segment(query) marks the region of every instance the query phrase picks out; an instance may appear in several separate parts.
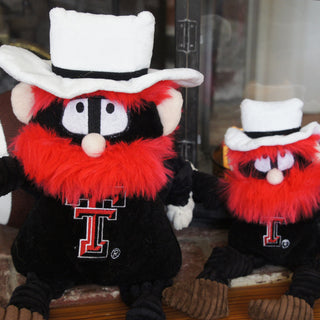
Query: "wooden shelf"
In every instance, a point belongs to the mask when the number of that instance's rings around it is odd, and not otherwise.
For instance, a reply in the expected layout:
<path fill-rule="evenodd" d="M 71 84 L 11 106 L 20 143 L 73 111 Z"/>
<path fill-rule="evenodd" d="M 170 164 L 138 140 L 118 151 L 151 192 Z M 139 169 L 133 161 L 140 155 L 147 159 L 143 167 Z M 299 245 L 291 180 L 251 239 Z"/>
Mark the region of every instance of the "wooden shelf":
<path fill-rule="evenodd" d="M 229 291 L 229 306 L 230 316 L 224 319 L 243 320 L 248 320 L 248 305 L 250 300 L 261 298 L 277 298 L 286 292 L 289 284 L 286 282 L 280 282 L 282 283 L 236 288 L 231 288 Z M 105 304 L 86 305 L 74 307 L 52 308 L 49 320 L 107 320 L 124 320 L 126 312 L 129 309 L 119 300 Z M 189 320 L 193 319 L 184 314 L 166 306 L 163 306 L 168 320 Z M 314 319 L 320 319 L 320 301 L 317 301 L 314 307 Z"/>

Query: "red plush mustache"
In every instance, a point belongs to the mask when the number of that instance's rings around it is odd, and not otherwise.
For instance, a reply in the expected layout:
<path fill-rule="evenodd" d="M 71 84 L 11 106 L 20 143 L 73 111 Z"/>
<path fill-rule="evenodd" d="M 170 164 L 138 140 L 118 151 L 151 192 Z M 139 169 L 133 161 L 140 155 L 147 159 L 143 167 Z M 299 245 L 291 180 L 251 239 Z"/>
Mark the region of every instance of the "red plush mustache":
<path fill-rule="evenodd" d="M 265 224 L 273 218 L 280 217 L 285 218 L 286 223 L 294 223 L 302 219 L 308 218 L 312 218 L 315 212 L 319 208 L 320 202 L 320 165 L 319 161 L 315 161 L 302 170 L 297 164 L 290 169 L 283 182 L 277 185 L 272 185 L 268 183 L 266 179 L 257 179 L 251 176 L 247 177 L 243 176 L 237 169 L 228 173 L 227 177 L 223 183 L 224 193 L 228 206 L 233 215 L 250 223 L 260 223 Z M 308 149 L 310 158 L 315 154 L 314 147 Z"/>
<path fill-rule="evenodd" d="M 164 166 L 164 161 L 175 156 L 172 139 L 164 136 L 154 139 L 145 140 L 141 139 L 128 144 L 120 142 L 112 145 L 108 144 L 104 153 L 98 158 L 90 158 L 85 154 L 80 146 L 72 144 L 71 140 L 59 137 L 54 132 L 44 129 L 38 124 L 30 124 L 24 128 L 13 144 L 13 153 L 23 165 L 26 176 L 38 186 L 42 188 L 45 194 L 60 198 L 63 202 L 67 200 L 70 203 L 77 203 L 81 197 L 90 198 L 96 202 L 100 201 L 118 194 L 120 186 L 123 193 L 130 197 L 137 196 L 154 199 L 163 186 L 167 183 L 168 178 L 173 173 Z"/>

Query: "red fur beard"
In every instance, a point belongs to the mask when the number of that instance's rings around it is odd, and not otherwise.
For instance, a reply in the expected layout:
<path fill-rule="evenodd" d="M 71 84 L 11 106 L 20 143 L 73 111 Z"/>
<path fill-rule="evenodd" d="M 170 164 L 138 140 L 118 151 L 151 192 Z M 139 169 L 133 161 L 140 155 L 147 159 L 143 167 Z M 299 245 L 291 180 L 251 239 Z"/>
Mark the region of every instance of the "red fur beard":
<path fill-rule="evenodd" d="M 264 147 L 248 152 L 242 152 L 229 150 L 228 156 L 232 171 L 228 172 L 222 184 L 223 194 L 227 202 L 228 207 L 233 215 L 240 219 L 250 223 L 267 224 L 271 219 L 280 217 L 284 218 L 286 223 L 295 223 L 302 219 L 308 219 L 313 217 L 315 210 L 319 209 L 320 199 L 320 168 L 319 151 L 317 148 L 317 141 L 320 136 L 313 136 L 308 139 L 289 145 L 282 146 Z M 238 169 L 239 165 L 267 154 L 271 159 L 275 159 L 278 153 L 287 150 L 302 156 L 312 163 L 302 170 L 297 163 L 296 163 L 285 176 L 283 182 L 277 185 L 272 185 L 265 179 L 258 179 L 251 176 L 247 177 L 243 176 Z"/>
<path fill-rule="evenodd" d="M 80 198 L 89 198 L 96 202 L 115 196 L 120 192 L 128 197 L 138 196 L 153 200 L 159 191 L 164 187 L 172 173 L 169 169 L 165 168 L 164 161 L 175 156 L 172 139 L 165 136 L 154 139 L 138 140 L 129 144 L 122 142 L 110 145 L 107 141 L 106 151 L 98 158 L 87 157 L 80 146 L 71 143 L 71 140 L 57 136 L 55 132 L 44 129 L 38 124 L 30 124 L 24 128 L 13 144 L 13 153 L 22 164 L 27 177 L 43 190 L 45 194 L 58 198 L 71 204 L 76 204 Z"/>

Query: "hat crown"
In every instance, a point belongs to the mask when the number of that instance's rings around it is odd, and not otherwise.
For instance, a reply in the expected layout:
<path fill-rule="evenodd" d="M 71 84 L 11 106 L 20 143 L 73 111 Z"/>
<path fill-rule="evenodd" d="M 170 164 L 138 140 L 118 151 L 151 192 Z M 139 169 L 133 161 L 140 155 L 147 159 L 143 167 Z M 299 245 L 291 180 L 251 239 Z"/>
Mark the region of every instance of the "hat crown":
<path fill-rule="evenodd" d="M 50 11 L 50 51 L 52 64 L 56 67 L 71 70 L 124 73 L 125 72 L 135 72 L 150 67 L 153 47 L 155 19 L 150 12 L 142 12 L 136 16 L 132 15 L 126 16 L 119 16 L 85 13 L 59 8 L 55 8 Z"/>
<path fill-rule="evenodd" d="M 243 130 L 247 132 L 275 132 L 295 129 L 301 127 L 303 112 L 302 113 L 303 103 L 300 99 L 294 98 L 283 101 L 272 101 L 268 102 L 262 101 L 256 101 L 248 99 L 243 100 L 240 106 L 241 110 L 241 118 Z"/>
<path fill-rule="evenodd" d="M 137 93 L 159 82 L 168 80 L 173 81 L 180 87 L 197 87 L 203 82 L 203 76 L 199 71 L 187 68 L 176 68 L 159 70 L 149 69 L 152 56 L 155 20 L 152 14 L 148 12 L 142 12 L 136 16 L 118 16 L 81 13 L 55 8 L 50 11 L 51 28 L 50 33 L 50 45 L 51 61 L 42 59 L 28 50 L 14 46 L 6 45 L 0 46 L 0 67 L 18 81 L 38 87 L 60 98 L 69 99 L 83 94 L 101 90 L 128 93 Z"/>
<path fill-rule="evenodd" d="M 241 104 L 241 117 L 243 130 L 234 127 L 228 128 L 225 137 L 225 143 L 229 149 L 244 152 L 254 150 L 263 146 L 271 146 L 291 144 L 308 138 L 313 135 L 320 135 L 320 125 L 316 122 L 312 122 L 301 128 L 303 112 L 302 113 L 303 103 L 301 100 L 295 98 L 290 100 L 267 102 L 245 99 Z"/>

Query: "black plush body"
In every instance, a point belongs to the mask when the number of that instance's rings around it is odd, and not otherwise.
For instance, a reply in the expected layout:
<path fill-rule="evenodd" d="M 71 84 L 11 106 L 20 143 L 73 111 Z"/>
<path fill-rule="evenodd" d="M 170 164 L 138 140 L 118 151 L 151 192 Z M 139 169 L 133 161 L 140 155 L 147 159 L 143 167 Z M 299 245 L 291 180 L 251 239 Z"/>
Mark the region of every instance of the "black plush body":
<path fill-rule="evenodd" d="M 77 207 L 83 214 L 76 214 L 76 207 L 61 202 L 61 200 L 46 196 L 25 177 L 21 165 L 15 158 L 3 157 L 0 168 L 5 184 L 2 193 L 10 191 L 19 186 L 32 192 L 37 198 L 36 204 L 28 216 L 12 246 L 12 258 L 17 271 L 27 277 L 27 283 L 14 291 L 10 303 L 20 308 L 26 308 L 47 318 L 49 314 L 49 304 L 51 299 L 60 297 L 66 289 L 82 284 L 119 285 L 123 300 L 131 306 L 127 319 L 135 319 L 141 317 L 141 311 L 145 318 L 163 319 L 164 315 L 161 306 L 161 292 L 178 272 L 181 264 L 181 254 L 179 245 L 165 212 L 165 204 L 174 201 L 176 205 L 184 205 L 188 200 L 191 184 L 192 170 L 190 164 L 181 159 L 171 159 L 166 166 L 176 171 L 176 178 L 172 178 L 154 201 L 136 197 L 129 198 L 121 196 L 116 200 L 107 200 L 95 206 L 99 209 L 106 208 L 111 214 L 95 216 L 91 215 L 88 200 L 80 200 Z M 91 238 L 88 231 L 90 227 L 89 221 L 95 224 L 95 239 Z M 81 247 L 86 248 L 83 241 L 88 245 L 86 252 L 81 252 Z M 135 307 L 134 303 L 138 303 L 138 314 L 133 311 Z M 150 303 L 155 304 L 150 312 Z M 16 175 L 9 175 L 11 170 Z M 100 244 L 100 249 L 95 250 Z"/>
<path fill-rule="evenodd" d="M 228 245 L 221 247 L 215 247 L 197 278 L 188 283 L 177 283 L 172 287 L 165 289 L 164 296 L 166 303 L 186 313 L 193 318 L 210 320 L 227 317 L 228 313 L 228 303 L 227 288 L 231 279 L 251 274 L 253 269 L 268 265 L 277 265 L 286 267 L 294 273 L 288 291 L 278 300 L 252 300 L 249 307 L 249 314 L 251 319 L 293 320 L 312 319 L 312 308 L 316 299 L 320 298 L 319 286 L 320 280 L 319 241 L 320 237 L 318 216 L 320 212 L 314 212 L 314 218 L 302 219 L 295 223 L 285 223 L 284 218 L 276 218 L 267 224 L 250 223 L 237 218 L 232 218 L 230 228 L 228 232 Z M 193 172 L 193 191 L 195 200 L 203 203 L 208 207 L 212 209 L 225 204 L 219 198 L 219 189 L 222 185 L 216 177 L 207 174 Z M 203 186 L 209 192 L 203 192 Z M 286 310 L 286 314 L 282 313 Z"/>
<path fill-rule="evenodd" d="M 26 284 L 19 287 L 13 292 L 9 305 L 39 313 L 46 319 L 49 315 L 49 306 L 51 299 L 60 297 L 66 289 L 82 284 L 119 285 L 122 299 L 131 307 L 126 319 L 165 319 L 161 304 L 161 297 L 163 289 L 171 284 L 171 280 L 179 271 L 181 264 L 181 255 L 180 248 L 166 213 L 166 205 L 184 206 L 188 203 L 192 186 L 193 170 L 188 162 L 176 156 L 173 150 L 169 150 L 170 157 L 158 161 L 160 170 L 166 171 L 166 182 L 154 197 L 133 194 L 128 197 L 125 190 L 126 184 L 113 186 L 113 194 L 102 201 L 95 202 L 82 196 L 77 203 L 72 204 L 60 197 L 50 195 L 35 181 L 38 173 L 35 173 L 35 179 L 31 179 L 26 171 L 27 164 L 33 163 L 24 157 L 4 157 L 0 159 L 0 191 L 2 195 L 18 188 L 22 188 L 32 193 L 38 200 L 20 230 L 12 246 L 12 258 L 17 271 L 27 277 Z M 127 110 L 128 125 L 122 133 L 104 137 L 111 147 L 120 144 L 126 148 L 136 141 L 149 141 L 162 136 L 162 125 L 154 103 L 144 103 L 142 110 Z M 69 133 L 62 124 L 64 113 L 63 104 L 55 102 L 32 118 L 30 126 L 37 125 L 48 132 L 54 132 L 54 141 L 70 141 L 70 152 L 79 146 L 84 135 Z M 100 166 L 101 174 L 108 174 L 104 164 Z M 72 163 L 69 159 L 56 158 L 62 165 L 68 161 Z M 86 161 L 87 156 L 83 153 L 77 161 Z M 168 151 L 160 147 L 155 143 L 153 149 Z M 120 158 L 130 167 L 129 158 Z M 27 141 L 42 140 L 35 136 Z M 41 169 L 45 169 L 46 163 L 40 163 Z M 147 181 L 151 189 L 154 182 Z M 145 151 L 142 147 L 136 152 Z M 51 142 L 45 140 L 44 145 Z M 143 165 L 144 158 L 139 164 Z M 84 162 L 83 170 L 87 167 Z M 144 176 L 141 181 L 147 180 Z M 157 154 L 161 157 L 161 151 Z"/>
<path fill-rule="evenodd" d="M 88 283 L 93 283 L 103 285 L 117 285 L 153 281 L 157 279 L 169 279 L 175 275 L 179 269 L 181 261 L 180 249 L 164 211 L 163 203 L 158 199 L 154 201 L 146 201 L 142 199 L 126 199 L 126 207 L 118 208 L 116 214 L 116 220 L 108 220 L 104 218 L 103 224 L 102 239 L 108 239 L 108 243 L 103 250 L 79 257 L 79 251 L 80 241 L 87 238 L 87 218 L 74 219 L 74 209 L 70 206 L 63 205 L 54 199 L 42 196 L 19 232 L 18 236 L 13 245 L 12 256 L 17 271 L 25 275 L 29 272 L 34 272 L 41 278 L 52 284 L 65 282 L 67 286 Z"/>
<path fill-rule="evenodd" d="M 318 242 L 319 238 L 318 222 L 314 219 L 311 219 L 285 225 L 275 223 L 272 236 L 267 244 L 264 244 L 265 238 L 268 238 L 268 231 L 267 226 L 252 223 L 248 223 L 241 221 L 234 221 L 229 232 L 229 245 L 238 250 L 242 253 L 254 255 L 258 257 L 267 264 L 281 265 L 293 269 L 297 266 L 307 264 L 311 265 L 315 262 L 316 256 L 319 252 Z"/>
<path fill-rule="evenodd" d="M 228 285 L 230 280 L 251 274 L 253 269 L 269 264 L 284 266 L 293 272 L 292 280 L 287 292 L 278 298 L 250 300 L 248 313 L 251 320 L 313 320 L 313 304 L 320 296 L 319 223 L 318 218 L 320 203 L 320 166 L 319 157 L 320 125 L 314 121 L 302 128 L 303 102 L 299 99 L 293 98 L 282 101 L 257 101 L 245 99 L 240 103 L 242 128 L 230 127 L 224 136 L 223 151 L 223 163 L 226 169 L 220 181 L 208 175 L 193 183 L 193 191 L 196 200 L 200 200 L 209 207 L 214 207 L 213 199 L 220 195 L 233 219 L 226 246 L 214 248 L 202 271 L 197 278 L 187 283 L 178 283 L 164 291 L 165 300 L 168 304 L 196 318 L 208 320 L 224 318 L 228 315 Z M 208 192 L 204 192 L 201 188 L 202 181 L 205 187 Z"/>
<path fill-rule="evenodd" d="M 237 277 L 249 275 L 254 268 L 258 268 L 268 264 L 284 266 L 294 272 L 294 275 L 300 275 L 297 281 L 295 276 L 291 288 L 286 294 L 296 296 L 305 300 L 312 306 L 315 300 L 320 297 L 319 293 L 317 289 L 320 282 L 319 263 L 317 256 L 319 252 L 318 244 L 319 238 L 318 222 L 314 219 L 308 220 L 286 225 L 280 225 L 270 234 L 266 226 L 235 220 L 231 225 L 228 236 L 228 246 L 224 247 L 214 248 L 203 270 L 198 277 L 212 280 L 227 284 L 232 279 Z M 301 270 L 308 271 L 303 275 L 301 275 Z M 272 234 L 273 239 L 265 240 Z"/>
<path fill-rule="evenodd" d="M 59 297 L 65 289 L 81 284 L 119 285 L 122 299 L 130 306 L 126 319 L 165 320 L 161 302 L 162 292 L 179 270 L 181 263 L 180 249 L 170 223 L 178 230 L 189 225 L 192 217 L 193 202 L 191 198 L 192 170 L 189 163 L 177 157 L 174 147 L 174 132 L 179 124 L 183 102 L 179 87 L 196 87 L 202 83 L 204 77 L 198 71 L 186 68 L 169 70 L 150 70 L 155 22 L 151 12 L 142 12 L 136 16 L 97 15 L 55 8 L 50 11 L 50 63 L 25 50 L 9 46 L 0 46 L 0 66 L 20 82 L 13 88 L 11 98 L 14 115 L 25 125 L 12 143 L 11 156 L 0 159 L 0 196 L 21 187 L 31 191 L 37 198 L 36 204 L 20 231 L 12 247 L 12 257 L 17 270 L 27 277 L 26 283 L 15 289 L 5 310 L 0 310 L 8 320 L 48 319 L 50 299 Z M 10 72 L 11 66 L 22 76 Z"/>
<path fill-rule="evenodd" d="M 318 256 L 320 252 L 319 247 L 320 232 L 317 218 L 319 213 L 314 211 L 314 218 L 302 219 L 295 223 L 285 223 L 285 219 L 277 218 L 267 224 L 249 223 L 241 219 L 233 218 L 228 235 L 228 246 L 221 248 L 214 248 L 210 257 L 199 277 L 200 278 L 206 278 L 227 284 L 230 279 L 250 274 L 254 269 L 268 264 L 283 266 L 298 274 L 303 270 L 308 270 L 307 274 L 300 277 L 292 282 L 291 289 L 287 292 L 288 296 L 294 292 L 294 295 L 304 299 L 311 305 L 320 297 L 317 287 L 320 285 L 320 269 Z M 202 193 L 199 188 L 199 177 L 194 177 L 193 187 L 194 193 L 198 196 L 197 200 L 201 201 L 211 208 L 215 206 L 219 197 L 218 189 L 221 185 L 215 177 L 206 174 L 202 174 L 201 180 L 206 181 L 210 196 Z M 207 199 L 216 199 L 216 202 L 211 202 Z M 299 289 L 296 289 L 295 282 L 298 282 Z"/>

